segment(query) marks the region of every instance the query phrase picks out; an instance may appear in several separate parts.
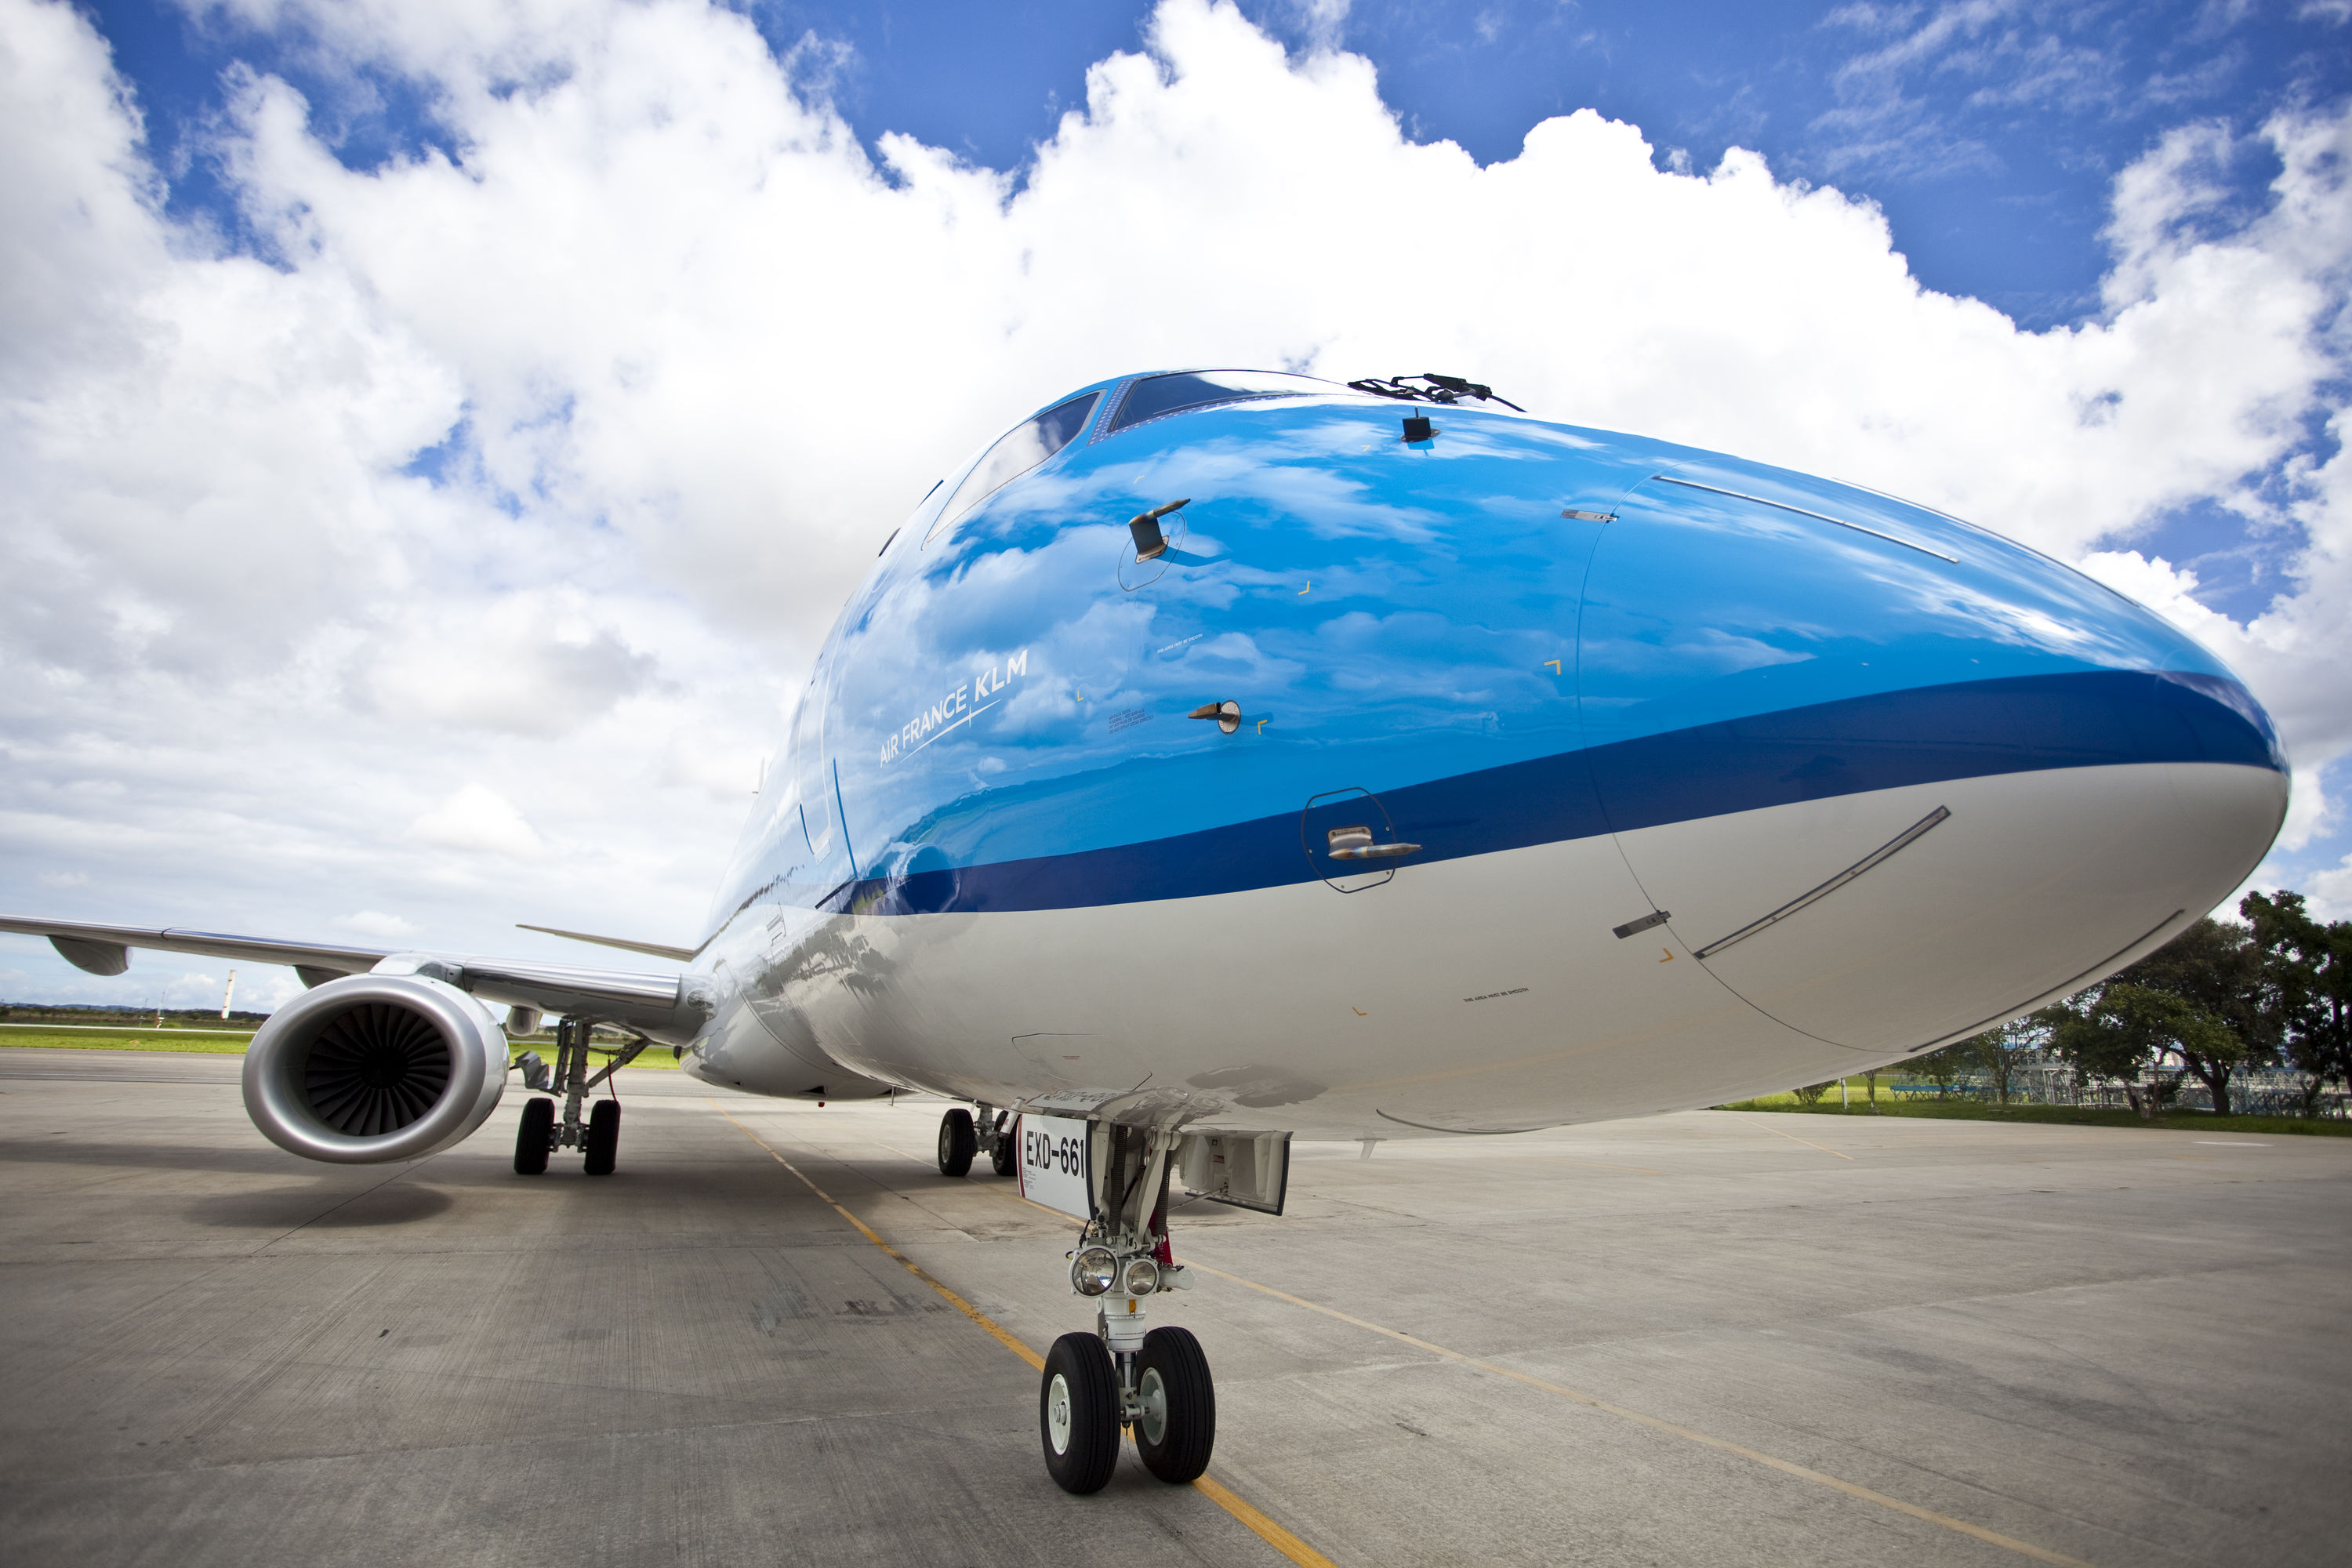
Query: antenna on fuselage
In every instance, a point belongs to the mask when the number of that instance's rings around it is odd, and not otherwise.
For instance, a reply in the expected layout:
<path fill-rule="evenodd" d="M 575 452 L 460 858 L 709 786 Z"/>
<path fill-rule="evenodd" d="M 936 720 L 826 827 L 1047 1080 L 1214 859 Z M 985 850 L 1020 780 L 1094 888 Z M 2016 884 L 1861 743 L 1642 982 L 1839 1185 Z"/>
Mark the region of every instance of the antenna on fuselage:
<path fill-rule="evenodd" d="M 1160 520 L 1189 504 L 1189 498 L 1166 503 L 1130 519 L 1129 526 L 1138 551 L 1136 561 L 1139 563 L 1157 558 L 1166 551 L 1168 543 L 1160 527 Z"/>

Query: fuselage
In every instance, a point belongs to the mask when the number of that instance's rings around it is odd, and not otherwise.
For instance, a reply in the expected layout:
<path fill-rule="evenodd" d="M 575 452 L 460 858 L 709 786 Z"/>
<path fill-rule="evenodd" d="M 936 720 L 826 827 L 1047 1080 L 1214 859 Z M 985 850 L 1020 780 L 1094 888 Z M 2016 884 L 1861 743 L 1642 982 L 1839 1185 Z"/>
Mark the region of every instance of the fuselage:
<path fill-rule="evenodd" d="M 720 1005 L 688 1063 L 707 1079 L 763 1093 L 846 1097 L 892 1085 L 1119 1120 L 1242 1121 L 1331 1138 L 1506 1131 L 1696 1105 L 1864 1069 L 1992 1026 L 2114 971 L 2198 918 L 2252 870 L 2283 821 L 2288 783 L 2268 718 L 2218 661 L 2147 610 L 1999 534 L 1876 493 L 1717 454 L 1469 406 L 1403 405 L 1330 385 L 1233 377 L 1245 395 L 1189 408 L 1171 377 L 1121 377 L 1065 398 L 943 482 L 892 540 L 828 637 L 721 889 L 704 955 Z M 1129 520 L 1180 500 L 1150 559 Z"/>

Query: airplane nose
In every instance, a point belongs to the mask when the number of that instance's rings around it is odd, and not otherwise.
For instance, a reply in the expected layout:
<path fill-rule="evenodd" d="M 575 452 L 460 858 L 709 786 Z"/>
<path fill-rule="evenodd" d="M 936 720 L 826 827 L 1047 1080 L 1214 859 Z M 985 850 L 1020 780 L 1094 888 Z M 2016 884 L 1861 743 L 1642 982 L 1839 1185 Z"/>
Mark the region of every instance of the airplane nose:
<path fill-rule="evenodd" d="M 1772 488 L 1752 473 L 1653 479 L 1626 497 L 1595 552 L 1581 617 L 1580 703 L 1600 803 L 1635 875 L 1692 957 L 1771 1018 L 1882 1058 L 1989 1026 L 2091 982 L 2154 947 L 2226 897 L 2260 862 L 2284 818 L 2288 780 L 2268 715 L 2219 662 L 2150 613 L 2058 563 L 1966 525 L 1842 487 Z"/>

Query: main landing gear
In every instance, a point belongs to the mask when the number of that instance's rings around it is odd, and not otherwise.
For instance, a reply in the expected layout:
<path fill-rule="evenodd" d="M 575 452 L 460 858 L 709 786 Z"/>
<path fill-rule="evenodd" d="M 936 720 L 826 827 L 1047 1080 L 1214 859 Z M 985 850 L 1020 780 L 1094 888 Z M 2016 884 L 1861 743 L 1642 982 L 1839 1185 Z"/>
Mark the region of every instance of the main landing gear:
<path fill-rule="evenodd" d="M 943 1176 L 961 1177 L 968 1174 L 977 1155 L 985 1152 L 996 1175 L 1011 1176 L 1016 1169 L 1017 1154 L 1014 1140 L 1014 1116 L 981 1105 L 978 1117 L 960 1107 L 944 1113 L 939 1134 L 938 1166 Z"/>
<path fill-rule="evenodd" d="M 577 1147 L 583 1151 L 584 1174 L 611 1175 L 616 1165 L 621 1102 L 612 1099 L 593 1102 L 583 1126 L 581 1112 L 587 1093 L 633 1059 L 650 1043 L 642 1036 L 611 1053 L 614 1059 L 590 1078 L 586 1070 L 592 1022 L 564 1018 L 557 1025 L 557 1058 L 552 1072 L 534 1055 L 527 1053 L 520 1062 L 528 1088 L 543 1090 L 561 1084 L 565 1102 L 562 1124 L 557 1124 L 554 1100 L 540 1095 L 525 1102 L 518 1133 L 513 1169 L 520 1174 L 543 1174 L 554 1149 Z"/>

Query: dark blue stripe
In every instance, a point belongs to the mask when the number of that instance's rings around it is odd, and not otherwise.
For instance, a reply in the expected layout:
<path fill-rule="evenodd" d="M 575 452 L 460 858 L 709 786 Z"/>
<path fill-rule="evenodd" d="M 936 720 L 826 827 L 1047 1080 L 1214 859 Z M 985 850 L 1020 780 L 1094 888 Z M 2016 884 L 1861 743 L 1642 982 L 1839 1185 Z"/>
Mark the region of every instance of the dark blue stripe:
<path fill-rule="evenodd" d="M 2285 769 L 2268 718 L 2238 682 L 2203 674 L 2088 671 L 1906 689 L 1733 720 L 1391 789 L 1381 796 L 1399 838 L 1424 845 L 1411 866 L 1855 793 L 2021 772 L 2128 763 L 2199 762 Z M 1314 880 L 1321 874 L 1307 851 L 1328 827 L 1380 816 L 1361 797 L 1199 832 L 1108 848 L 861 880 L 830 891 L 821 908 L 878 914 L 1067 909 L 1220 894 Z"/>

